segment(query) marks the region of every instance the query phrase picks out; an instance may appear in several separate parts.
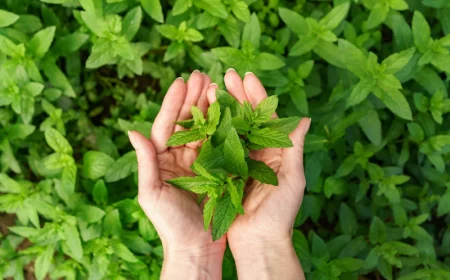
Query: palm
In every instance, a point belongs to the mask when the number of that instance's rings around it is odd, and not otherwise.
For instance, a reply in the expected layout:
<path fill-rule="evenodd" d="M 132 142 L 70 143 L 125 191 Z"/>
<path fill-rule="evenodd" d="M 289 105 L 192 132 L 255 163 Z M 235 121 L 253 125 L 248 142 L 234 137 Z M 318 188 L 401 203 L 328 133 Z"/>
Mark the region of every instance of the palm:
<path fill-rule="evenodd" d="M 190 168 L 198 154 L 196 148 L 201 143 L 191 143 L 184 146 L 172 148 L 165 145 L 172 133 L 181 128 L 175 126 L 174 121 L 190 118 L 190 108 L 196 104 L 201 110 L 206 111 L 207 105 L 206 92 L 210 84 L 209 78 L 205 75 L 198 73 L 194 73 L 186 85 L 180 80 L 175 81 L 165 98 L 160 113 L 153 124 L 151 141 L 140 139 L 144 144 L 141 151 L 137 148 L 139 164 L 139 203 L 156 228 L 162 239 L 169 239 L 172 246 L 184 246 L 201 247 L 212 243 L 211 233 L 205 231 L 203 227 L 202 208 L 197 203 L 196 195 L 174 187 L 165 181 L 182 176 L 190 176 L 194 175 Z M 218 244 L 226 242 L 222 239 Z M 147 165 L 141 161 L 146 161 Z"/>

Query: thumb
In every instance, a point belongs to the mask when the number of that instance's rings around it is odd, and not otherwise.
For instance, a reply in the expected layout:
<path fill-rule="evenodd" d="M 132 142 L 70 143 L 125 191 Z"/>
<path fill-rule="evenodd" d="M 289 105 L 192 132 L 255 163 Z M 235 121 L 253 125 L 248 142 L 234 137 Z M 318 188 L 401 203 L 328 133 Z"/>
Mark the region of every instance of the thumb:
<path fill-rule="evenodd" d="M 159 188 L 160 184 L 159 175 L 159 168 L 156 151 L 151 141 L 144 136 L 138 132 L 134 131 L 129 131 L 128 134 L 131 143 L 136 151 L 138 163 L 139 191 L 138 197 L 140 202 L 142 199 L 146 199 L 151 196 L 151 192 Z"/>
<path fill-rule="evenodd" d="M 308 131 L 310 127 L 311 122 L 311 118 L 303 118 L 297 127 L 289 136 L 293 144 L 293 148 L 285 148 L 283 151 L 283 160 L 282 165 L 284 170 L 283 171 L 287 174 L 296 174 L 301 173 L 300 175 L 304 176 L 303 172 L 303 155 L 305 138 Z"/>

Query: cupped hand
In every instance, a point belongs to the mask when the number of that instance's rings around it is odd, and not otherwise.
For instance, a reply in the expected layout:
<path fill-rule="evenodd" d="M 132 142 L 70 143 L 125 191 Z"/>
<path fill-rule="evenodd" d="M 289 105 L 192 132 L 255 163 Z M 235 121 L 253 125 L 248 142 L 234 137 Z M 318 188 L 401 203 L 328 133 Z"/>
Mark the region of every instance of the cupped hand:
<path fill-rule="evenodd" d="M 136 150 L 139 169 L 139 191 L 138 198 L 140 205 L 155 227 L 163 243 L 165 259 L 178 258 L 184 255 L 189 259 L 199 257 L 205 262 L 218 261 L 220 266 L 225 248 L 225 237 L 216 242 L 212 241 L 211 233 L 204 230 L 203 226 L 202 207 L 197 204 L 197 197 L 193 194 L 174 187 L 164 181 L 181 176 L 194 176 L 190 168 L 198 154 L 196 149 L 199 142 L 177 147 L 169 147 L 165 144 L 171 135 L 182 128 L 173 123 L 178 120 L 183 120 L 191 118 L 191 108 L 194 104 L 205 113 L 208 107 L 208 103 L 206 94 L 211 82 L 210 78 L 204 74 L 194 71 L 186 84 L 181 77 L 172 84 L 165 97 L 160 111 L 153 124 L 150 141 L 139 133 L 134 131 L 129 133 L 131 143 Z"/>
<path fill-rule="evenodd" d="M 270 247 L 277 243 L 291 244 L 292 231 L 296 215 L 300 207 L 305 187 L 305 179 L 303 165 L 303 149 L 305 136 L 309 128 L 311 119 L 303 118 L 298 126 L 290 135 L 294 147 L 281 149 L 265 149 L 258 151 L 253 151 L 250 156 L 252 159 L 263 161 L 275 171 L 279 180 L 279 186 L 263 184 L 255 180 L 249 182 L 245 189 L 244 206 L 245 214 L 237 217 L 227 233 L 227 238 L 233 254 L 238 251 L 246 250 L 253 246 Z M 241 103 L 245 100 L 249 101 L 254 108 L 267 97 L 267 93 L 258 78 L 252 73 L 246 73 L 244 80 L 231 68 L 225 76 L 225 84 L 228 91 L 233 96 Z M 215 101 L 215 89 L 213 88 L 208 91 L 208 101 L 211 103 Z"/>

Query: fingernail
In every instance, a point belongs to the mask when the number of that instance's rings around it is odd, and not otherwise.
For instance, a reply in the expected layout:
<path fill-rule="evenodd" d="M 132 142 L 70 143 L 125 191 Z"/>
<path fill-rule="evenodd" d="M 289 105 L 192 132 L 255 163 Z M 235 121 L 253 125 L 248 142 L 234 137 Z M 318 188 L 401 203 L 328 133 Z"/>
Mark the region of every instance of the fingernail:
<path fill-rule="evenodd" d="M 218 87 L 219 86 L 215 83 L 211 83 L 210 86 L 211 87 L 216 86 L 214 87 Z"/>
<path fill-rule="evenodd" d="M 183 77 L 179 77 L 175 79 L 178 80 L 184 81 L 184 78 Z"/>
<path fill-rule="evenodd" d="M 200 71 L 199 70 L 195 70 L 191 73 L 193 74 L 196 73 L 200 73 Z"/>
<path fill-rule="evenodd" d="M 137 145 L 137 142 L 135 137 L 131 131 L 128 131 L 128 135 L 130 142 L 135 149 L 136 149 Z"/>
<path fill-rule="evenodd" d="M 307 134 L 309 130 L 312 120 L 313 119 L 309 118 L 305 128 L 305 134 Z"/>
<path fill-rule="evenodd" d="M 230 68 L 225 72 L 227 73 L 231 71 L 236 72 L 236 70 L 232 68 Z"/>
<path fill-rule="evenodd" d="M 246 76 L 250 74 L 255 74 L 252 72 L 246 72 L 245 75 Z"/>

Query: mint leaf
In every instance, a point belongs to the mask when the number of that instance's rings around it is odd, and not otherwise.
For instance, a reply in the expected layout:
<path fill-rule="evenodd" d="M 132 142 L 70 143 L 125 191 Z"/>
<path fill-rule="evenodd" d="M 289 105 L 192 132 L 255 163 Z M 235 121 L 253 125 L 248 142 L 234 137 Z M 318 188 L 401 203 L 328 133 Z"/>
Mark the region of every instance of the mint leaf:
<path fill-rule="evenodd" d="M 414 40 L 415 44 L 421 53 L 424 53 L 429 49 L 431 41 L 432 41 L 430 27 L 425 18 L 419 11 L 415 11 L 414 14 L 412 22 L 412 28 Z"/>
<path fill-rule="evenodd" d="M 212 135 L 215 133 L 217 126 L 219 123 L 221 114 L 220 109 L 220 105 L 218 102 L 214 102 L 208 109 L 207 114 L 208 121 L 207 126 L 207 133 L 208 135 Z"/>
<path fill-rule="evenodd" d="M 3 10 L 0 9 L 0 28 L 6 27 L 13 24 L 14 23 L 19 19 L 19 15 Z"/>
<path fill-rule="evenodd" d="M 231 112 L 231 117 L 237 116 L 239 113 L 241 109 L 241 104 L 233 97 L 227 92 L 222 90 L 216 90 L 216 96 L 217 100 L 219 103 L 221 108 L 221 112 L 223 112 L 226 110 L 227 106 Z"/>
<path fill-rule="evenodd" d="M 142 6 L 147 13 L 148 14 L 155 20 L 161 23 L 164 22 L 164 16 L 161 5 L 160 0 L 140 0 Z"/>
<path fill-rule="evenodd" d="M 180 177 L 168 180 L 166 180 L 166 182 L 176 187 L 187 190 L 191 190 L 194 188 L 202 186 L 203 187 L 213 187 L 217 185 L 217 183 L 213 181 L 212 181 L 208 178 L 201 176 L 198 176 L 194 177 Z"/>
<path fill-rule="evenodd" d="M 44 133 L 47 144 L 56 152 L 60 153 L 65 154 L 71 155 L 73 152 L 72 148 L 68 141 L 62 136 L 60 132 L 53 128 L 48 128 Z"/>
<path fill-rule="evenodd" d="M 377 88 L 375 92 L 376 94 L 393 113 L 402 118 L 408 120 L 412 120 L 412 112 L 408 102 L 404 96 L 399 90 L 395 89 L 391 89 L 387 88 L 384 90 Z"/>
<path fill-rule="evenodd" d="M 250 159 L 249 159 L 248 163 L 249 173 L 249 177 L 251 177 L 257 180 L 262 183 L 278 186 L 278 179 L 276 174 L 273 169 L 268 166 L 263 162 Z"/>
<path fill-rule="evenodd" d="M 195 123 L 196 122 L 192 119 L 188 120 L 180 121 L 173 122 L 178 125 L 179 125 L 184 128 L 189 129 L 193 127 Z"/>
<path fill-rule="evenodd" d="M 229 132 L 228 136 L 224 143 L 224 148 L 223 148 L 225 160 L 225 168 L 233 174 L 240 175 L 245 178 L 248 176 L 248 169 L 247 164 L 245 160 L 245 153 L 238 135 L 235 129 L 231 128 Z"/>
<path fill-rule="evenodd" d="M 193 119 L 195 123 L 195 125 L 199 126 L 203 126 L 205 123 L 205 119 L 203 114 L 198 107 L 194 106 L 192 106 L 191 109 L 191 113 L 193 117 Z"/>
<path fill-rule="evenodd" d="M 248 139 L 253 143 L 262 146 L 267 147 L 274 148 L 293 147 L 292 141 L 290 139 L 287 135 L 275 129 L 269 128 L 265 128 L 259 129 L 252 130 L 250 134 L 248 135 Z"/>
<path fill-rule="evenodd" d="M 270 118 L 275 112 L 278 105 L 278 97 L 274 95 L 275 96 L 272 96 L 268 97 L 259 103 L 255 109 L 255 121 L 264 121 Z"/>
<path fill-rule="evenodd" d="M 244 214 L 244 210 L 242 204 L 242 197 L 239 195 L 237 187 L 234 184 L 231 178 L 232 177 L 227 177 L 227 189 L 230 195 L 231 199 L 232 202 L 236 210 L 239 214 Z"/>
<path fill-rule="evenodd" d="M 353 89 L 347 101 L 347 106 L 349 107 L 357 105 L 366 99 L 375 86 L 376 84 L 376 80 L 374 79 L 362 79 Z"/>
<path fill-rule="evenodd" d="M 415 52 L 416 48 L 411 48 L 406 50 L 399 53 L 396 53 L 386 58 L 382 63 L 386 68 L 385 71 L 386 74 L 394 74 L 399 71 L 404 67 L 406 66 L 413 56 Z"/>
<path fill-rule="evenodd" d="M 205 167 L 204 167 L 196 161 L 195 161 L 191 167 L 191 169 L 199 175 L 212 181 L 215 182 L 220 183 L 218 184 L 222 183 L 222 180 L 212 175 L 207 171 Z"/>
<path fill-rule="evenodd" d="M 209 230 L 208 229 L 213 217 L 214 210 L 217 204 L 217 200 L 212 198 L 210 198 L 206 203 L 204 206 L 203 212 L 204 224 L 204 229 L 207 230 Z"/>
<path fill-rule="evenodd" d="M 186 131 L 179 131 L 173 134 L 169 139 L 167 143 L 167 146 L 178 146 L 204 139 L 206 135 L 201 133 L 199 129 L 192 129 L 194 130 Z"/>
<path fill-rule="evenodd" d="M 228 136 L 228 134 L 232 127 L 232 123 L 231 112 L 229 108 L 227 107 L 224 111 L 222 118 L 213 136 L 214 143 L 219 144 L 220 144 L 224 143 Z"/>
<path fill-rule="evenodd" d="M 220 239 L 228 230 L 235 218 L 237 214 L 235 208 L 232 203 L 230 194 L 226 193 L 223 197 L 219 199 L 216 208 L 212 221 L 212 236 L 214 241 Z"/>
<path fill-rule="evenodd" d="M 308 25 L 305 19 L 299 14 L 295 12 L 285 8 L 279 8 L 279 15 L 283 22 L 285 22 L 289 29 L 301 37 L 307 35 L 308 31 Z"/>
<path fill-rule="evenodd" d="M 202 146 L 198 157 L 197 158 L 196 162 L 200 165 L 204 167 L 205 169 L 210 170 L 215 169 L 223 165 L 225 160 L 224 158 L 223 151 L 223 146 L 213 147 L 211 140 L 207 140 L 209 141 L 204 142 Z"/>
<path fill-rule="evenodd" d="M 287 117 L 289 118 L 284 118 L 272 119 L 261 123 L 261 128 L 272 128 L 277 130 L 283 133 L 288 134 L 292 133 L 298 126 L 302 118 L 298 117 Z"/>
<path fill-rule="evenodd" d="M 350 3 L 349 2 L 345 2 L 333 8 L 326 16 L 321 19 L 319 23 L 327 29 L 332 30 L 333 30 L 338 27 L 342 20 L 344 20 L 347 15 L 348 11 L 350 7 Z"/>

